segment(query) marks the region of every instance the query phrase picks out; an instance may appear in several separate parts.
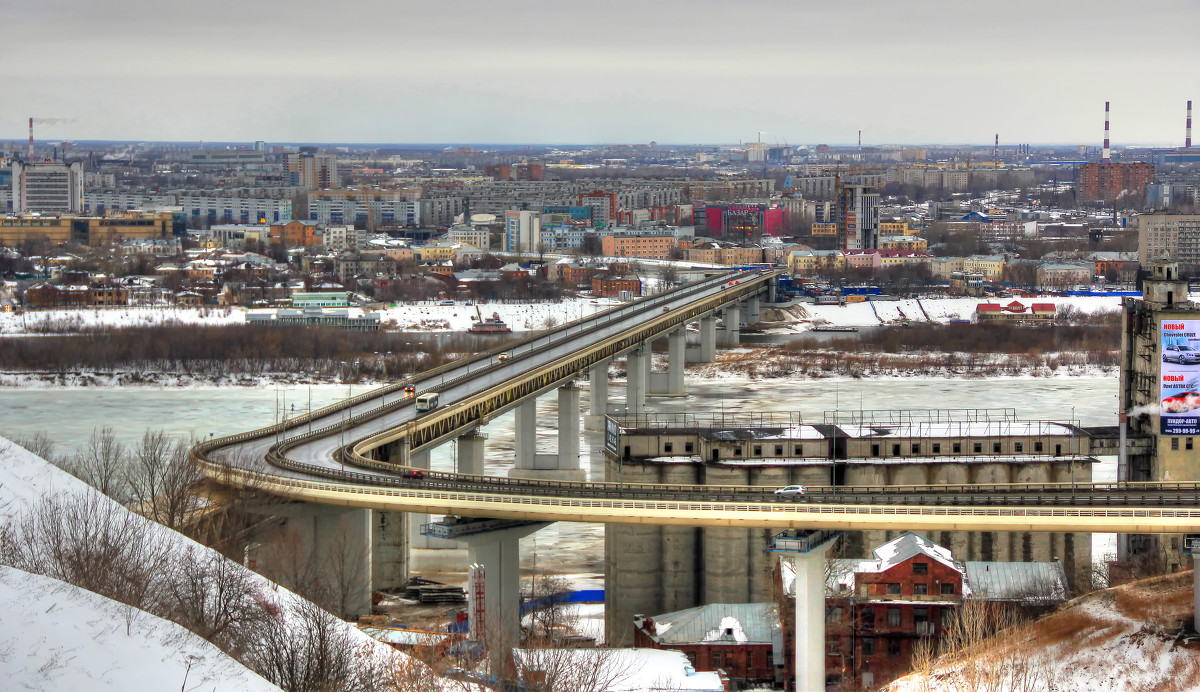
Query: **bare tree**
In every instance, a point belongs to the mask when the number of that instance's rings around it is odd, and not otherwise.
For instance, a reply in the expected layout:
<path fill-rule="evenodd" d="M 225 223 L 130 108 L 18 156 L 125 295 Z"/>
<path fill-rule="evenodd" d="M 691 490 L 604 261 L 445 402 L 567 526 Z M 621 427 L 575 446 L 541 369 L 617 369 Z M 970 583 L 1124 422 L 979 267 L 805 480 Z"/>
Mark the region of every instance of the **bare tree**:
<path fill-rule="evenodd" d="M 385 688 L 388 670 L 373 653 L 374 644 L 355 639 L 344 624 L 314 604 L 306 601 L 300 602 L 270 618 L 247 655 L 246 662 L 248 666 L 273 683 L 290 692 L 365 692 Z"/>
<path fill-rule="evenodd" d="M 172 570 L 162 577 L 165 585 L 160 611 L 163 616 L 183 626 L 237 658 L 245 654 L 269 617 L 270 610 L 266 604 L 266 595 L 251 572 L 222 556 L 189 545 L 182 554 L 176 555 Z"/>
<path fill-rule="evenodd" d="M 129 461 L 125 447 L 118 441 L 111 427 L 105 426 L 100 428 L 95 428 L 84 447 L 78 450 L 76 454 L 63 460 L 62 468 L 107 496 L 121 502 L 128 501 L 128 492 L 125 476 L 125 471 Z"/>
<path fill-rule="evenodd" d="M 572 586 L 569 580 L 559 575 L 542 573 L 534 579 L 531 598 L 535 600 L 545 599 L 545 603 L 531 612 L 529 637 L 530 641 L 551 644 L 560 642 L 563 635 L 573 633 L 575 627 L 578 623 L 578 616 L 575 608 L 566 603 L 565 599 Z"/>
<path fill-rule="evenodd" d="M 18 436 L 13 439 L 14 443 L 35 455 L 54 464 L 54 442 L 45 431 L 39 431 L 30 435 L 24 435 Z"/>
<path fill-rule="evenodd" d="M 630 661 L 617 650 L 604 648 L 537 648 L 521 650 L 514 660 L 515 676 L 528 692 L 604 692 L 628 680 L 637 673 Z"/>
<path fill-rule="evenodd" d="M 30 511 L 10 525 L 10 532 L 0 562 L 23 570 L 56 578 L 131 606 L 145 609 L 160 601 L 161 575 L 167 571 L 170 554 L 169 543 L 160 532 L 149 530 L 145 520 L 98 493 L 89 492 L 81 495 L 45 497 Z"/>
<path fill-rule="evenodd" d="M 202 476 L 189 459 L 187 445 L 181 441 L 173 441 L 162 431 L 147 431 L 133 452 L 126 476 L 126 481 L 134 507 L 140 514 L 172 529 L 183 530 L 187 524 L 193 520 L 196 513 L 195 487 Z"/>

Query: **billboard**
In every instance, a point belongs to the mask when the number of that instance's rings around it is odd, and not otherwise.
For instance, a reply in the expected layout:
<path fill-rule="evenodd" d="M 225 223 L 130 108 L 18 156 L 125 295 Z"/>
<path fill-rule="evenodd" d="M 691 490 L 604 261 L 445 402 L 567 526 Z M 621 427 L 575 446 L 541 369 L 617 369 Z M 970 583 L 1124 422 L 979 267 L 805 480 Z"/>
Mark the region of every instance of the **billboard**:
<path fill-rule="evenodd" d="M 1200 435 L 1200 320 L 1167 320 L 1161 323 L 1160 413 L 1161 433 L 1167 435 Z"/>
<path fill-rule="evenodd" d="M 618 455 L 618 450 L 620 438 L 620 425 L 615 419 L 606 416 L 605 421 L 605 434 L 604 441 L 606 450 L 614 455 Z"/>

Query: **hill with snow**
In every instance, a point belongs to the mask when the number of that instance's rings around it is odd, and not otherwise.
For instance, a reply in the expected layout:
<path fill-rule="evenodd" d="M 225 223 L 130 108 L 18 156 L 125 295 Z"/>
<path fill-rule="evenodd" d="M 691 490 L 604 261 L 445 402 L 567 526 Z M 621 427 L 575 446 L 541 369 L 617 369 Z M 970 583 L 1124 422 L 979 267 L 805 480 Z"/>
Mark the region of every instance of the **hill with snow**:
<path fill-rule="evenodd" d="M 0 689 L 138 689 L 271 690 L 279 688 L 188 629 L 139 609 L 48 576 L 5 566 L 0 571 Z M 162 550 L 164 574 L 175 563 L 213 561 L 236 573 L 254 589 L 253 599 L 263 606 L 264 619 L 274 619 L 274 632 L 300 640 L 304 638 L 303 616 L 317 610 L 307 601 L 178 533 L 132 513 L 79 480 L 11 442 L 0 437 L 0 539 L 19 541 L 27 522 L 36 519 L 45 502 L 58 502 L 61 507 L 99 508 L 87 517 L 98 521 L 78 533 L 101 545 L 105 537 L 101 522 L 119 523 L 123 529 L 130 527 Z M 352 625 L 328 616 L 320 621 L 355 649 L 358 660 L 381 669 L 401 670 L 413 667 L 412 659 L 368 637 Z M 60 535 L 54 550 L 70 543 Z M 43 548 L 40 557 L 54 552 Z"/>
<path fill-rule="evenodd" d="M 888 692 L 955 692 L 968 689 L 1019 690 L 1026 692 L 1094 692 L 1098 690 L 1143 690 L 1200 691 L 1200 644 L 1193 633 L 1193 572 L 1188 571 L 1113 587 L 1078 598 L 1048 616 L 979 642 L 889 685 Z"/>

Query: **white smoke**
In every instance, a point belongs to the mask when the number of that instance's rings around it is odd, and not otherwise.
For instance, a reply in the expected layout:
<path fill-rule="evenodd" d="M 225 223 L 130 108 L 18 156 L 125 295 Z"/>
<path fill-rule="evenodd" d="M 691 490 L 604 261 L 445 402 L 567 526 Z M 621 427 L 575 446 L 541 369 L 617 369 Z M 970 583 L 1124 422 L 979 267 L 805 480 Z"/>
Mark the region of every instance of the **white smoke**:
<path fill-rule="evenodd" d="M 1149 404 L 1135 407 L 1127 411 L 1127 415 L 1130 416 L 1157 414 L 1161 414 L 1161 409 L 1159 404 Z"/>
<path fill-rule="evenodd" d="M 71 118 L 40 117 L 33 118 L 35 124 L 42 125 L 52 125 L 67 124 L 75 122 L 75 119 Z"/>

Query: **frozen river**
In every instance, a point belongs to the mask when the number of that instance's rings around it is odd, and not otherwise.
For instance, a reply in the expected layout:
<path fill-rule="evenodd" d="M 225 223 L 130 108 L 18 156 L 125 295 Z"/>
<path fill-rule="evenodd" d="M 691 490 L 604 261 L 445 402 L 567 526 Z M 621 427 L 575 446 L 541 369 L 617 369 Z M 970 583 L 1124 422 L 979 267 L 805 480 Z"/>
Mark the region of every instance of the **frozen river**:
<path fill-rule="evenodd" d="M 757 411 L 799 411 L 807 422 L 821 422 L 825 410 L 1014 408 L 1021 419 L 1075 420 L 1083 426 L 1116 424 L 1118 378 L 1063 377 L 1059 378 L 1005 378 L 972 380 L 902 378 L 888 379 L 838 379 L 753 382 L 738 378 L 689 382 L 690 397 L 650 401 L 649 409 L 656 412 Z M 340 400 L 350 393 L 344 384 L 268 388 L 93 388 L 5 390 L 1 395 L 0 435 L 11 437 L 44 431 L 53 438 L 61 455 L 84 443 L 95 428 L 108 425 L 125 444 L 134 444 L 146 429 L 158 429 L 185 438 L 227 435 L 273 424 L 280 410 L 302 412 L 311 402 L 315 408 Z M 603 525 L 559 523 L 543 530 L 523 542 L 523 562 L 571 574 L 598 575 L 603 567 Z M 514 449 L 511 413 L 487 425 L 487 466 L 490 473 L 503 473 Z M 601 439 L 596 433 L 585 433 L 580 452 L 590 459 L 591 478 L 602 479 Z M 433 454 L 433 468 L 451 470 L 455 446 L 449 443 Z M 557 398 L 551 395 L 538 402 L 542 425 L 552 424 Z M 1111 480 L 1116 464 L 1107 458 L 1094 473 L 1095 480 Z M 1093 552 L 1098 557 L 1111 551 L 1112 537 L 1097 535 Z M 553 431 L 542 428 L 541 443 L 553 449 Z M 619 402 L 622 386 L 610 389 Z"/>

